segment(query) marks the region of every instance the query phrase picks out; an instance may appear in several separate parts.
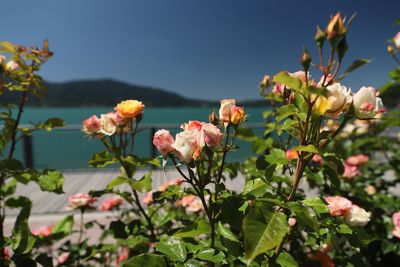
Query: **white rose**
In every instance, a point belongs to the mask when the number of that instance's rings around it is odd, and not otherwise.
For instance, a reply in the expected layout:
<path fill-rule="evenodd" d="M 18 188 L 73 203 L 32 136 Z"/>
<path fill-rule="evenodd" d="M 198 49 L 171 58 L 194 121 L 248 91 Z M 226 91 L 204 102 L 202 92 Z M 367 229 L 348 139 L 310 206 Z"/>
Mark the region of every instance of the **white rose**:
<path fill-rule="evenodd" d="M 352 205 L 349 211 L 347 213 L 346 211 L 345 218 L 347 223 L 352 226 L 363 226 L 367 225 L 370 220 L 371 214 L 371 213 L 356 205 Z"/>
<path fill-rule="evenodd" d="M 195 130 L 191 131 L 184 131 L 177 134 L 174 143 L 171 145 L 174 150 L 177 157 L 182 161 L 187 163 L 191 161 L 193 157 L 193 155 L 197 148 L 197 142 L 196 142 L 199 131 Z"/>
<path fill-rule="evenodd" d="M 381 98 L 377 97 L 378 93 L 374 88 L 370 87 L 362 87 L 353 97 L 353 103 L 355 111 L 355 116 L 360 119 L 369 119 L 374 118 L 377 114 L 385 112 L 386 110 L 383 105 Z"/>
<path fill-rule="evenodd" d="M 326 115 L 332 118 L 337 119 L 341 114 L 344 111 L 348 108 L 351 103 L 352 99 L 351 94 L 351 90 L 346 88 L 339 83 L 335 83 L 327 87 L 328 92 L 327 96 L 330 103 L 330 107 L 327 110 L 325 114 Z"/>
<path fill-rule="evenodd" d="M 7 61 L 6 67 L 7 71 L 12 71 L 18 68 L 19 66 L 17 62 L 13 61 L 9 61 L 8 63 Z"/>
<path fill-rule="evenodd" d="M 115 124 L 113 115 L 109 114 L 102 114 L 100 118 L 101 129 L 100 130 L 101 133 L 110 136 L 116 133 L 117 128 L 116 124 Z"/>

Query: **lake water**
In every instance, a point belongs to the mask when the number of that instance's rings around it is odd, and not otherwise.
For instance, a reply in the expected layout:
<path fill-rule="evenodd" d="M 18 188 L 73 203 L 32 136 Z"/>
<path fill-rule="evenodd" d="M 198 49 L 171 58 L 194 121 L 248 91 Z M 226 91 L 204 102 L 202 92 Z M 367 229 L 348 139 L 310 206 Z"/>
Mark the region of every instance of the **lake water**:
<path fill-rule="evenodd" d="M 99 140 L 86 138 L 80 130 L 56 130 L 51 132 L 47 132 L 43 131 L 34 133 L 32 137 L 33 151 L 33 159 L 34 167 L 39 168 L 72 169 L 81 169 L 88 168 L 87 162 L 95 153 L 105 150 Z M 109 112 L 112 108 L 102 108 L 26 108 L 22 118 L 22 123 L 25 124 L 32 122 L 36 123 L 54 117 L 58 117 L 64 119 L 67 125 L 80 125 L 82 121 L 93 114 L 98 115 Z M 146 107 L 141 125 L 150 124 L 176 124 L 178 127 L 181 123 L 192 120 L 208 121 L 208 115 L 212 109 L 208 108 L 158 108 Z M 147 129 L 139 133 L 135 144 L 135 154 L 142 156 L 150 156 L 152 144 L 151 141 L 151 131 Z M 240 150 L 237 152 L 231 152 L 229 159 L 232 161 L 240 161 L 251 155 L 251 149 L 249 144 L 239 141 Z M 262 114 L 265 108 L 249 108 L 245 110 L 250 115 L 248 123 L 258 123 L 263 121 Z M 23 159 L 22 143 L 17 146 L 16 157 Z M 257 130 L 260 135 L 263 130 Z"/>

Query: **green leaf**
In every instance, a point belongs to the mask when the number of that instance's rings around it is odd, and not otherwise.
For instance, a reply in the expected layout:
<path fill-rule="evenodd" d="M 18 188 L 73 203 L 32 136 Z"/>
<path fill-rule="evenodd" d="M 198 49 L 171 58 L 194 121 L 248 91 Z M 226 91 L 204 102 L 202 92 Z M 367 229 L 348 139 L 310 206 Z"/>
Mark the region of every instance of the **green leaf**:
<path fill-rule="evenodd" d="M 126 230 L 126 225 L 120 220 L 116 220 L 118 221 L 112 221 L 110 224 L 110 230 L 112 231 L 113 235 L 116 239 L 125 239 L 129 236 Z"/>
<path fill-rule="evenodd" d="M 107 184 L 106 189 L 113 189 L 113 188 L 123 184 L 129 184 L 130 182 L 129 178 L 119 176 L 119 177 L 116 178 L 112 180 Z"/>
<path fill-rule="evenodd" d="M 172 236 L 167 239 L 163 240 L 162 240 L 155 245 L 155 246 L 158 251 L 163 253 L 172 261 L 184 262 L 186 259 L 187 255 L 186 248 L 183 241 L 180 238 Z"/>
<path fill-rule="evenodd" d="M 64 237 L 69 235 L 72 231 L 74 224 L 74 219 L 73 215 L 69 215 L 55 225 L 52 230 L 52 235 L 56 236 L 57 239 L 60 239 Z"/>
<path fill-rule="evenodd" d="M 65 125 L 65 121 L 59 118 L 50 118 L 44 122 L 36 125 L 36 128 L 40 129 L 44 129 L 48 131 L 50 131 L 54 128 L 59 127 L 64 127 Z"/>
<path fill-rule="evenodd" d="M 102 151 L 104 152 L 100 152 L 94 155 L 90 161 L 88 163 L 89 165 L 97 168 L 106 166 L 114 163 L 117 162 L 117 159 L 112 156 L 110 152 L 106 151 Z"/>
<path fill-rule="evenodd" d="M 208 223 L 203 220 L 182 229 L 173 234 L 173 236 L 178 237 L 183 237 L 181 238 L 190 237 L 196 237 L 200 235 L 201 234 L 205 234 L 209 233 L 210 229 L 210 227 Z"/>
<path fill-rule="evenodd" d="M 322 199 L 318 197 L 313 197 L 315 198 L 308 198 L 304 200 L 303 199 L 303 204 L 309 207 L 311 207 L 318 213 L 328 213 L 329 211 L 328 207 L 327 206 Z"/>
<path fill-rule="evenodd" d="M 239 242 L 239 241 L 235 235 L 232 232 L 229 228 L 222 223 L 220 222 L 218 222 L 217 229 L 218 233 L 222 236 L 229 240 Z"/>
<path fill-rule="evenodd" d="M 265 180 L 269 182 L 271 181 L 277 167 L 277 165 L 276 164 L 272 164 L 268 166 L 265 171 Z"/>
<path fill-rule="evenodd" d="M 283 239 L 290 229 L 288 225 L 286 215 L 277 211 L 272 211 L 269 206 L 259 205 L 253 208 L 245 217 L 243 222 L 244 244 L 245 256 L 250 263 L 255 257 L 276 247 Z"/>
<path fill-rule="evenodd" d="M 381 249 L 383 253 L 383 254 L 387 254 L 393 252 L 396 248 L 396 244 L 389 241 L 385 239 L 384 239 L 381 244 Z"/>
<path fill-rule="evenodd" d="M 14 171 L 21 170 L 23 169 L 23 165 L 19 160 L 15 159 L 7 159 L 0 161 L 0 171 L 3 172 L 4 170 L 9 171 Z"/>
<path fill-rule="evenodd" d="M 63 192 L 63 187 L 64 179 L 63 175 L 59 172 L 54 170 L 45 170 L 42 175 L 39 176 L 37 182 L 43 192 L 44 191 L 53 192 L 58 194 L 62 194 Z"/>
<path fill-rule="evenodd" d="M 25 254 L 29 253 L 32 249 L 36 241 L 36 237 L 32 234 L 29 228 L 28 221 L 32 204 L 28 198 L 21 196 L 11 198 L 7 199 L 6 204 L 8 207 L 15 208 L 21 208 L 20 212 L 16 219 L 13 231 L 13 240 L 12 247 L 15 254 Z"/>
<path fill-rule="evenodd" d="M 341 224 L 340 223 L 338 232 L 342 234 L 351 234 L 353 233 L 352 229 L 347 225 L 345 224 Z"/>
<path fill-rule="evenodd" d="M 293 148 L 293 150 L 298 151 L 308 152 L 313 153 L 318 153 L 318 150 L 314 145 L 310 144 L 306 146 L 298 146 Z"/>
<path fill-rule="evenodd" d="M 299 112 L 296 106 L 292 104 L 288 104 L 290 105 L 285 105 L 279 108 L 276 113 L 276 120 L 279 122 L 284 119 L 288 117 L 289 116 L 296 114 Z"/>
<path fill-rule="evenodd" d="M 133 189 L 143 193 L 151 191 L 152 187 L 152 174 L 151 172 L 146 174 L 138 181 L 132 180 L 131 182 L 131 186 Z"/>
<path fill-rule="evenodd" d="M 337 80 L 341 80 L 353 71 L 357 69 L 365 64 L 372 62 L 370 61 L 372 60 L 364 59 L 357 59 L 359 60 L 355 60 L 345 71 Z"/>
<path fill-rule="evenodd" d="M 125 261 L 122 265 L 122 267 L 139 267 L 137 266 L 146 267 L 167 267 L 166 263 L 163 257 L 159 255 L 151 254 L 140 254 L 142 255 L 135 256 Z"/>
<path fill-rule="evenodd" d="M 284 251 L 282 252 L 281 252 L 277 259 L 277 263 L 282 267 L 298 267 L 298 265 L 296 261 L 288 252 Z"/>
<path fill-rule="evenodd" d="M 245 195 L 251 194 L 257 197 L 263 196 L 269 187 L 264 180 L 260 178 L 255 178 L 257 179 L 253 179 L 246 182 L 243 193 Z"/>
<path fill-rule="evenodd" d="M 296 90 L 300 90 L 302 87 L 302 82 L 299 78 L 293 77 L 286 71 L 281 71 L 273 77 L 273 81 L 276 83 L 279 83 L 285 85 L 290 88 Z"/>
<path fill-rule="evenodd" d="M 318 231 L 319 229 L 319 224 L 315 216 L 308 209 L 297 202 L 290 202 L 289 201 L 288 206 L 290 208 L 291 212 L 295 214 L 298 224 L 303 227 L 308 231 Z"/>
<path fill-rule="evenodd" d="M 7 41 L 1 41 L 0 44 L 1 49 L 0 50 L 2 52 L 6 52 L 14 54 L 16 52 L 15 50 L 15 46 L 11 43 Z"/>
<path fill-rule="evenodd" d="M 194 259 L 190 259 L 184 263 L 183 266 L 186 267 L 200 267 L 205 266 L 202 263 Z"/>
<path fill-rule="evenodd" d="M 219 253 L 215 254 L 215 250 L 211 248 L 207 248 L 198 252 L 194 257 L 199 259 L 216 263 L 221 263 L 224 261 L 225 257 L 225 256 L 221 250 Z"/>
<path fill-rule="evenodd" d="M 272 149 L 271 149 L 269 154 L 265 156 L 266 161 L 270 163 L 271 164 L 278 164 L 276 165 L 282 164 L 284 165 L 288 163 L 288 161 L 286 158 L 285 151 L 284 151 L 280 149 L 274 148 Z"/>

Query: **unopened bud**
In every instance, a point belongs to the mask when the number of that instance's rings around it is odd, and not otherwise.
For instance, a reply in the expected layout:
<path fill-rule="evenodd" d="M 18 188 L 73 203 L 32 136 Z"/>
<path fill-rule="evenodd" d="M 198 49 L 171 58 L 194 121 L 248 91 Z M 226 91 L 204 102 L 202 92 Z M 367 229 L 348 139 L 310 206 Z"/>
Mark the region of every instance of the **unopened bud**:
<path fill-rule="evenodd" d="M 266 75 L 265 75 L 261 81 L 260 84 L 260 88 L 267 88 L 271 85 L 271 81 L 270 76 Z"/>
<path fill-rule="evenodd" d="M 389 54 L 393 54 L 394 52 L 394 48 L 390 45 L 388 45 L 387 50 L 387 51 Z"/>
<path fill-rule="evenodd" d="M 214 113 L 216 112 L 212 112 L 209 116 L 209 122 L 214 125 L 218 125 L 219 120 L 216 114 Z"/>
<path fill-rule="evenodd" d="M 311 59 L 310 55 L 307 50 L 308 49 L 304 49 L 304 51 L 301 57 L 301 58 L 300 62 L 303 67 L 305 71 L 308 71 L 309 68 L 311 63 Z"/>
<path fill-rule="evenodd" d="M 348 49 L 348 46 L 346 41 L 346 37 L 344 36 L 340 41 L 337 46 L 337 49 L 339 61 L 341 61 L 345 54 Z"/>
<path fill-rule="evenodd" d="M 321 47 L 322 47 L 326 38 L 326 34 L 323 32 L 319 26 L 317 26 L 317 28 L 315 36 L 315 40 L 320 48 Z"/>
<path fill-rule="evenodd" d="M 338 37 L 344 34 L 346 31 L 343 20 L 339 11 L 335 16 L 332 17 L 325 31 L 327 36 L 328 40 L 333 41 Z"/>

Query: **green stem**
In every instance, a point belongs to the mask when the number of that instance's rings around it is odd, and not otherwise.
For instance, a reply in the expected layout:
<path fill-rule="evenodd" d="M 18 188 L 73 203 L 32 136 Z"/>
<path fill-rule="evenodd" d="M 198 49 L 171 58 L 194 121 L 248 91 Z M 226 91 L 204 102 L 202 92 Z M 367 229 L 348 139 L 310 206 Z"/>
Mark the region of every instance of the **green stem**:
<path fill-rule="evenodd" d="M 81 208 L 80 211 L 80 225 L 78 241 L 78 246 L 80 249 L 82 240 L 83 235 L 83 231 L 84 219 L 83 221 L 84 215 L 84 208 Z M 81 266 L 80 265 L 80 253 L 78 253 L 77 260 L 77 267 Z"/>

